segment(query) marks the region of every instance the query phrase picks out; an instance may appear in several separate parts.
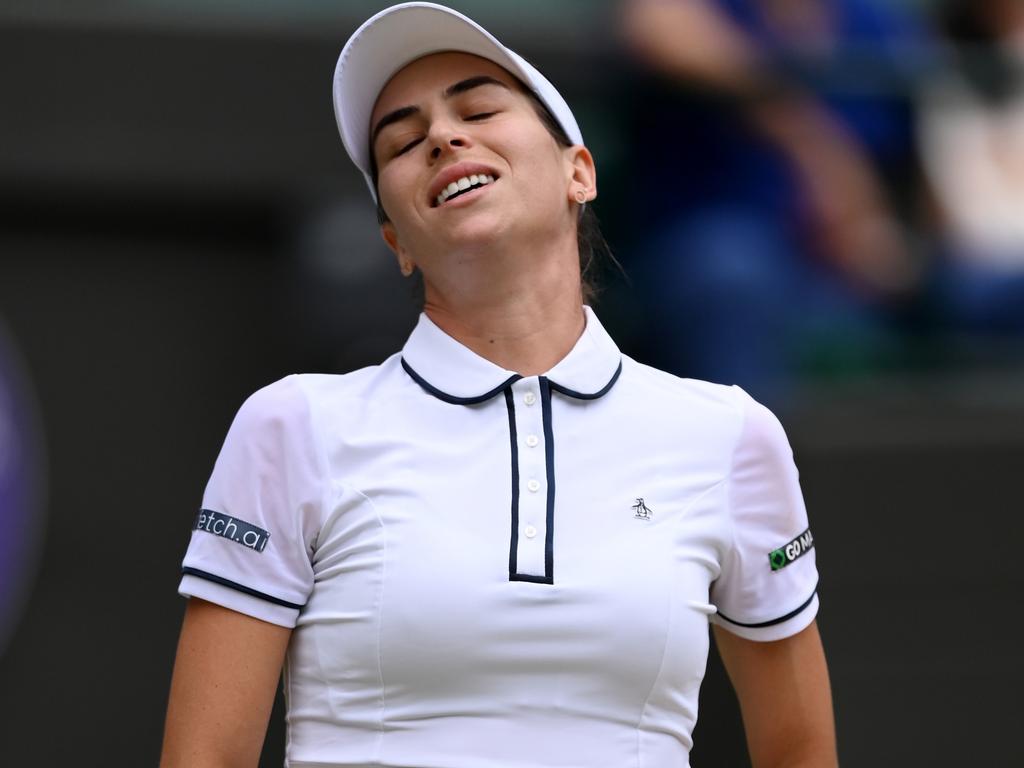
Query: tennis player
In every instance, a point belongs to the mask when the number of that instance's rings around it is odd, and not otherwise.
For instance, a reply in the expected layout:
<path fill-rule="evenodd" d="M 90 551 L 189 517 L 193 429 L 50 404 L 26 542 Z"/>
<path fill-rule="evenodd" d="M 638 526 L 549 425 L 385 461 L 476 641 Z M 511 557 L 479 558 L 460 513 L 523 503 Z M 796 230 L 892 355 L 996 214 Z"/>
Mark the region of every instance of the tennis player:
<path fill-rule="evenodd" d="M 419 768 L 684 768 L 688 764 L 711 626 L 741 705 L 753 764 L 759 768 L 837 765 L 827 668 L 815 620 L 818 608 L 815 551 L 790 447 L 776 417 L 738 388 L 678 378 L 624 356 L 587 303 L 590 250 L 582 236 L 597 192 L 597 170 L 570 107 L 542 74 L 468 18 L 440 5 L 409 3 L 382 11 L 354 32 L 338 62 L 333 95 L 343 142 L 377 202 L 382 234 L 404 275 L 422 274 L 424 310 L 403 349 L 380 364 L 345 375 L 293 375 L 257 391 L 240 408 L 213 469 L 186 553 L 180 591 L 189 598 L 173 676 L 161 764 L 164 768 L 257 765 L 282 669 L 287 705 L 287 766 Z"/>

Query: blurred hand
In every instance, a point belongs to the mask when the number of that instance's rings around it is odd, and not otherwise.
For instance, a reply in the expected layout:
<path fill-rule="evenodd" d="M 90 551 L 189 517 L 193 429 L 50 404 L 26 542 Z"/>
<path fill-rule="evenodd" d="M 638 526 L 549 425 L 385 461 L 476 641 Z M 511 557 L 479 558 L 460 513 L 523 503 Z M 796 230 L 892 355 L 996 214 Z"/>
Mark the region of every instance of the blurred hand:
<path fill-rule="evenodd" d="M 810 233 L 819 251 L 845 273 L 857 287 L 870 294 L 886 296 L 905 293 L 917 284 L 921 273 L 908 246 L 898 219 L 892 212 L 882 185 L 870 160 L 858 142 L 821 108 L 809 101 L 792 97 L 755 106 L 751 114 L 755 126 L 779 148 L 788 159 L 801 186 L 809 217 Z"/>
<path fill-rule="evenodd" d="M 772 63 L 714 3 L 706 0 L 627 0 L 622 5 L 625 42 L 649 65 L 660 72 L 729 96 L 746 112 L 753 126 L 782 152 L 793 168 L 803 192 L 814 245 L 862 291 L 873 296 L 899 295 L 913 288 L 920 277 L 897 218 L 893 215 L 878 176 L 863 148 L 823 108 L 774 77 Z"/>

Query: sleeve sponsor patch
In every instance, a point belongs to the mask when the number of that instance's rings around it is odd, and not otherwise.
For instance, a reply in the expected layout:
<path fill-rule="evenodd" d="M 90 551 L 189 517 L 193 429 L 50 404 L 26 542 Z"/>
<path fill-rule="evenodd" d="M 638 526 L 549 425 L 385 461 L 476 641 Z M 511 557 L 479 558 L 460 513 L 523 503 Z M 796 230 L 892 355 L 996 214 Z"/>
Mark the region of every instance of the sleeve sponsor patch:
<path fill-rule="evenodd" d="M 790 564 L 802 556 L 814 546 L 812 534 L 808 528 L 788 543 L 772 551 L 768 556 L 770 565 L 772 571 L 778 571 Z"/>
<path fill-rule="evenodd" d="M 192 528 L 197 531 L 201 531 L 222 537 L 258 552 L 263 552 L 268 542 L 270 533 L 250 523 L 213 510 L 201 509 L 198 514 Z"/>

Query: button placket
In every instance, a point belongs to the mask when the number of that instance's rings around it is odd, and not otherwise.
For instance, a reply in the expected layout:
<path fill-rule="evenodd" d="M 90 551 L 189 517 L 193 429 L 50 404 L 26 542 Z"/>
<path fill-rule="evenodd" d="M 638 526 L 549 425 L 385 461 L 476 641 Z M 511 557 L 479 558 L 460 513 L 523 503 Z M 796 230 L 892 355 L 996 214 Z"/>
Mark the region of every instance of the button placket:
<path fill-rule="evenodd" d="M 521 379 L 512 385 L 515 403 L 520 407 L 515 408 L 515 415 L 517 434 L 521 436 L 518 457 L 520 485 L 516 553 L 517 572 L 522 575 L 541 577 L 546 576 L 545 559 L 547 503 L 546 467 L 543 436 L 543 412 L 540 406 L 538 377 Z"/>

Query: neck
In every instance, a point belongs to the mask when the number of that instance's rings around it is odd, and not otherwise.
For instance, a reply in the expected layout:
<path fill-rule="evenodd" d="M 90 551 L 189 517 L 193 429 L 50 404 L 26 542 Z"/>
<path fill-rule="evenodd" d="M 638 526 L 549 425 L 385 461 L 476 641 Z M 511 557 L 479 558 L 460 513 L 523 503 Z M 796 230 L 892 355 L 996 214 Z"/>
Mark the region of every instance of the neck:
<path fill-rule="evenodd" d="M 438 327 L 480 356 L 505 369 L 527 376 L 539 375 L 549 370 L 570 352 L 585 328 L 585 317 L 582 306 L 578 260 L 573 240 L 570 250 L 559 258 L 552 258 L 550 249 L 545 258 L 531 258 L 528 250 L 506 258 L 492 252 L 486 259 L 475 260 L 484 268 L 474 271 L 469 263 L 464 263 L 459 285 L 443 285 L 427 280 L 424 312 Z"/>

